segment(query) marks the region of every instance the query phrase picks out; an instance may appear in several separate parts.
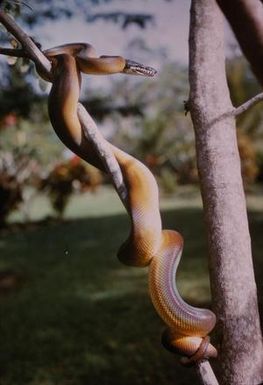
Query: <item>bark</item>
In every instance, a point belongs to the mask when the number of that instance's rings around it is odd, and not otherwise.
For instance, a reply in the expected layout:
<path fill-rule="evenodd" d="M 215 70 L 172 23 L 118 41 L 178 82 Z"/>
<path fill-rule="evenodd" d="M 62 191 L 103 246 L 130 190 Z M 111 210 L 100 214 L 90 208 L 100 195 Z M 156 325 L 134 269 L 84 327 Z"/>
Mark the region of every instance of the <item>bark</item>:
<path fill-rule="evenodd" d="M 250 239 L 237 143 L 234 117 L 229 111 L 233 110 L 228 91 L 225 73 L 223 22 L 222 16 L 214 0 L 192 0 L 189 43 L 190 47 L 190 100 L 189 104 L 195 131 L 197 158 L 208 238 L 210 261 L 211 285 L 214 308 L 218 321 L 217 328 L 220 341 L 219 357 L 220 375 L 219 383 L 223 385 L 257 385 L 263 380 L 263 349 L 258 310 L 256 286 L 254 277 Z"/>
<path fill-rule="evenodd" d="M 198 362 L 196 365 L 196 369 L 201 382 L 202 382 L 203 385 L 218 385 L 218 382 L 210 365 L 208 361 L 205 360 L 205 361 Z"/>
<path fill-rule="evenodd" d="M 233 30 L 243 52 L 250 63 L 252 68 L 262 86 L 263 84 L 263 8 L 263 3 L 259 0 L 217 0 L 217 2 L 221 8 L 229 22 Z"/>
<path fill-rule="evenodd" d="M 9 32 L 20 42 L 25 51 L 25 56 L 31 58 L 34 62 L 40 73 L 42 73 L 45 78 L 51 80 L 51 76 L 50 72 L 51 68 L 51 65 L 49 61 L 35 44 L 31 38 L 31 37 L 26 34 L 20 26 L 16 24 L 15 20 L 6 13 L 0 9 L 0 21 L 7 30 Z M 19 50 L 21 54 L 21 50 Z"/>

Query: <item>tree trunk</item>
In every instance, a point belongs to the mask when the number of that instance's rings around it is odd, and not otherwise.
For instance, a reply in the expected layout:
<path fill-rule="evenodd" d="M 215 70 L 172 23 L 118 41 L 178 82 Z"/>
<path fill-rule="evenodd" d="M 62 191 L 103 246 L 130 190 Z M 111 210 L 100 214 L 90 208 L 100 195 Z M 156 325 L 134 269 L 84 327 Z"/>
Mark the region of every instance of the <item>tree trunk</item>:
<path fill-rule="evenodd" d="M 263 86 L 263 8 L 262 1 L 256 0 L 217 0 L 217 2 L 221 8 L 229 22 L 241 47 L 243 52 L 250 63 L 255 74 Z"/>
<path fill-rule="evenodd" d="M 233 109 L 228 90 L 225 73 L 225 67 L 223 25 L 222 15 L 214 0 L 192 0 L 190 28 L 190 100 L 189 104 L 195 131 L 197 159 L 208 237 L 212 294 L 215 312 L 218 320 L 217 328 L 220 336 L 219 358 L 220 374 L 220 385 L 256 385 L 263 381 L 263 349 L 258 310 L 257 295 L 253 269 L 250 239 L 243 186 L 241 177 L 240 160 L 238 150 L 234 117 L 227 113 Z"/>

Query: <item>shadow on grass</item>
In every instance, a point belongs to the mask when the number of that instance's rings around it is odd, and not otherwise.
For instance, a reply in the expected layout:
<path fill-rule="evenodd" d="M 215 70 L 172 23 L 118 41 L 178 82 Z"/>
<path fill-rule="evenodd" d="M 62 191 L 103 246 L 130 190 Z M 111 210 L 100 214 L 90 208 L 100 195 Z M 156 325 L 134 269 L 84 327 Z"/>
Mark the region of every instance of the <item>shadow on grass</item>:
<path fill-rule="evenodd" d="M 185 369 L 178 364 L 178 357 L 172 356 L 160 346 L 160 336 L 163 326 L 151 305 L 147 290 L 147 269 L 130 268 L 120 264 L 116 258 L 116 251 L 129 233 L 129 221 L 123 214 L 114 217 L 96 218 L 60 223 L 53 223 L 48 226 L 11 234 L 0 238 L 0 270 L 11 269 L 26 277 L 19 291 L 0 297 L 1 320 L 0 325 L 1 334 L 0 355 L 0 382 L 4 385 L 120 385 L 139 385 L 143 384 L 182 385 L 198 383 L 193 369 Z M 185 240 L 184 256 L 178 276 L 180 289 L 189 302 L 204 306 L 209 300 L 205 240 L 201 211 L 196 209 L 186 210 L 165 211 L 163 216 L 165 228 L 179 229 Z M 258 279 L 262 276 L 262 264 L 259 257 L 259 250 L 262 250 L 262 217 L 258 217 L 256 213 L 251 213 L 250 221 L 254 241 Z"/>

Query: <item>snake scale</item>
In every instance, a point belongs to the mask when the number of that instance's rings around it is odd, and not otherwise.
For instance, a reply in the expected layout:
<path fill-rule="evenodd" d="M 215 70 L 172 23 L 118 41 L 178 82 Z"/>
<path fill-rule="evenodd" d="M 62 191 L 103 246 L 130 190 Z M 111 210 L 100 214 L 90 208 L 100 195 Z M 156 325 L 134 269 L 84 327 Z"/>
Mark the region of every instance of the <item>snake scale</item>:
<path fill-rule="evenodd" d="M 158 188 L 154 177 L 147 167 L 138 160 L 109 143 L 108 143 L 122 171 L 124 180 L 128 190 L 128 203 L 126 208 L 131 219 L 131 229 L 128 239 L 123 243 L 118 252 L 118 257 L 123 263 L 133 266 L 149 266 L 149 290 L 152 301 L 158 313 L 168 327 L 163 336 L 163 343 L 170 350 L 191 358 L 195 356 L 199 359 L 198 352 L 202 352 L 202 358 L 216 357 L 217 352 L 213 345 L 209 343 L 206 337 L 215 326 L 216 319 L 214 313 L 210 310 L 193 307 L 183 301 L 177 289 L 175 277 L 183 248 L 183 238 L 178 232 L 170 230 L 162 230 L 162 226 L 159 208 Z M 73 43 L 49 49 L 43 52 L 52 61 L 52 85 L 48 105 L 50 120 L 57 135 L 66 146 L 80 157 L 94 166 L 105 172 L 105 167 L 92 145 L 84 134 L 78 117 L 77 106 L 80 94 L 81 82 L 81 73 L 90 74 L 103 74 L 124 73 L 149 76 L 153 76 L 156 70 L 125 59 L 120 56 L 105 56 L 97 57 L 94 49 L 91 45 L 84 43 Z"/>

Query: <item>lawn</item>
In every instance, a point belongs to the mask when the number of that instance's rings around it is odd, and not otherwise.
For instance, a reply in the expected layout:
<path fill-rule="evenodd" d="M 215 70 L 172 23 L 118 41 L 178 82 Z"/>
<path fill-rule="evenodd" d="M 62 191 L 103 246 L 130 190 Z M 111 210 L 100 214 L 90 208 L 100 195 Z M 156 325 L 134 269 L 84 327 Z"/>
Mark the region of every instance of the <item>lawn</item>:
<path fill-rule="evenodd" d="M 160 344 L 160 335 L 164 326 L 152 307 L 147 290 L 147 269 L 131 268 L 120 264 L 115 254 L 129 232 L 129 220 L 117 201 L 113 200 L 112 193 L 102 192 L 96 196 L 75 197 L 69 206 L 65 222 L 52 221 L 0 234 L 0 271 L 10 270 L 18 275 L 15 287 L 0 291 L 0 329 L 1 333 L 0 356 L 0 385 L 170 385 L 198 384 L 194 370 L 181 367 L 178 363 L 178 358 L 165 351 Z M 207 273 L 206 245 L 199 197 L 189 196 L 162 200 L 164 227 L 177 229 L 184 235 L 185 243 L 183 258 L 178 275 L 178 284 L 185 299 L 195 305 L 208 306 L 210 297 Z M 251 201 L 250 221 L 259 290 L 262 294 L 262 259 L 260 255 L 263 245 L 262 231 L 263 219 L 262 207 L 253 204 L 254 197 Z M 37 215 L 37 202 L 34 210 Z M 19 218 L 19 213 L 12 218 Z"/>

